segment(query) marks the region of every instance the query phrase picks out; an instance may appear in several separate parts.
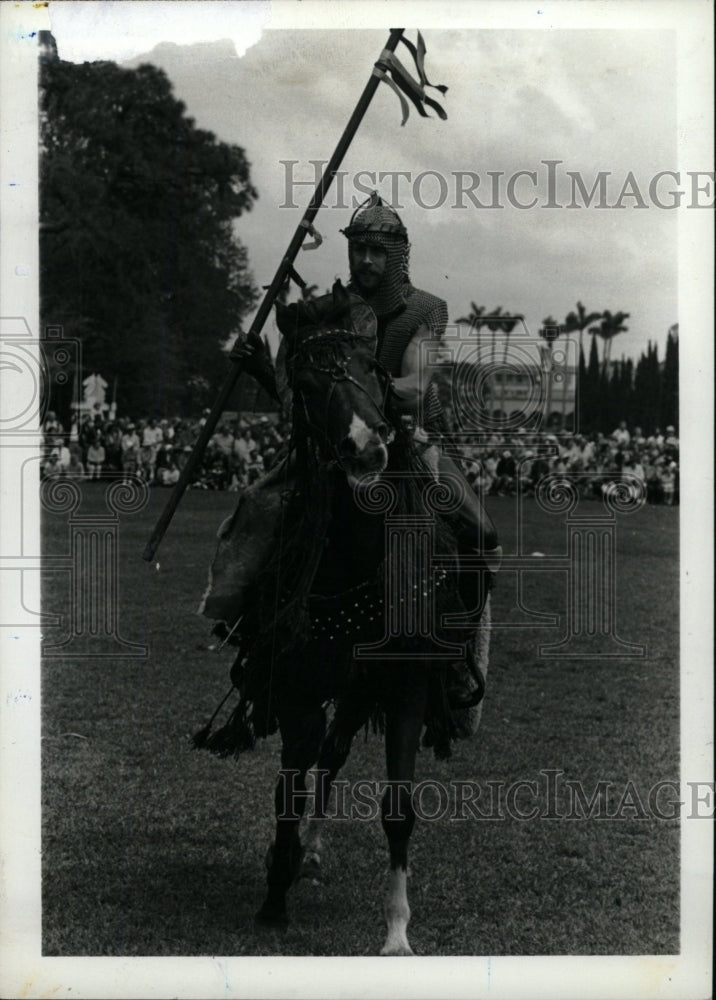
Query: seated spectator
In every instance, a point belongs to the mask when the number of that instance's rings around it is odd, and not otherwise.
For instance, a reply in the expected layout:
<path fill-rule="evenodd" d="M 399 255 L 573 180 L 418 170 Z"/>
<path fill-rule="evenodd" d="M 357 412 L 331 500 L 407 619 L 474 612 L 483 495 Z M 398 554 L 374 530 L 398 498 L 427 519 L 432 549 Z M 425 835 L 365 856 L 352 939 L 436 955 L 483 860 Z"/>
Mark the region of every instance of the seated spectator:
<path fill-rule="evenodd" d="M 223 424 L 215 435 L 211 439 L 212 443 L 217 450 L 228 458 L 232 454 L 234 442 L 234 436 L 230 431 L 227 425 Z"/>
<path fill-rule="evenodd" d="M 675 429 L 673 425 L 669 425 L 666 429 L 666 436 L 664 440 L 664 452 L 670 456 L 673 461 L 679 450 L 679 440 L 675 433 Z"/>
<path fill-rule="evenodd" d="M 82 460 L 86 467 L 87 459 L 87 452 L 90 444 L 95 438 L 95 429 L 90 414 L 84 413 L 82 416 L 78 432 L 78 441 L 82 450 Z"/>
<path fill-rule="evenodd" d="M 497 470 L 498 460 L 496 450 L 493 449 L 488 452 L 483 461 L 483 469 L 485 474 L 489 480 L 490 484 L 489 492 L 493 492 L 495 488 L 495 484 L 497 477 Z"/>
<path fill-rule="evenodd" d="M 63 437 L 57 435 L 52 441 L 52 453 L 57 456 L 57 465 L 59 474 L 64 474 L 70 463 L 70 454 L 69 449 L 65 444 Z"/>
<path fill-rule="evenodd" d="M 476 494 L 481 498 L 486 497 L 492 488 L 492 479 L 488 474 L 483 463 L 478 460 L 476 463 L 478 470 L 472 481 L 472 487 Z"/>
<path fill-rule="evenodd" d="M 621 471 L 622 479 L 628 484 L 628 488 L 632 497 L 636 500 L 646 496 L 645 471 L 637 455 L 632 452 L 627 452 L 624 456 Z"/>
<path fill-rule="evenodd" d="M 171 463 L 174 463 L 173 447 L 171 443 L 163 441 L 158 447 L 156 454 L 155 465 L 155 480 L 162 483 L 161 471 Z"/>
<path fill-rule="evenodd" d="M 175 458 L 177 466 L 181 472 L 184 468 L 192 451 L 192 447 L 186 443 L 178 452 L 175 448 Z"/>
<path fill-rule="evenodd" d="M 617 445 L 625 447 L 629 445 L 631 440 L 631 436 L 627 428 L 626 421 L 621 421 L 618 428 L 612 433 L 612 438 L 616 443 Z"/>
<path fill-rule="evenodd" d="M 634 448 L 639 452 L 643 450 L 647 443 L 640 426 L 635 427 L 631 442 Z"/>
<path fill-rule="evenodd" d="M 261 478 L 265 473 L 263 457 L 258 451 L 254 451 L 252 460 L 249 464 L 247 469 L 249 485 Z"/>
<path fill-rule="evenodd" d="M 468 482 L 474 489 L 474 480 L 482 472 L 482 467 L 479 459 L 477 459 L 469 448 L 464 447 L 461 449 L 462 453 L 459 463 Z"/>
<path fill-rule="evenodd" d="M 43 479 L 59 475 L 60 471 L 57 452 L 52 451 L 44 457 L 41 462 L 41 476 Z"/>
<path fill-rule="evenodd" d="M 514 494 L 515 490 L 515 484 L 516 466 L 514 458 L 510 450 L 505 450 L 497 463 L 495 489 L 496 495 Z"/>
<path fill-rule="evenodd" d="M 48 413 L 42 429 L 44 434 L 54 437 L 64 434 L 64 428 L 57 418 L 54 411 L 49 411 Z"/>
<path fill-rule="evenodd" d="M 106 457 L 105 449 L 101 442 L 94 442 L 89 445 L 87 455 L 87 460 L 88 478 L 91 480 L 100 479 Z"/>
<path fill-rule="evenodd" d="M 68 470 L 68 474 L 73 478 L 83 479 L 85 475 L 85 468 L 82 461 L 82 451 L 78 441 L 70 441 L 69 447 L 70 459 Z"/>
<path fill-rule="evenodd" d="M 658 466 L 659 456 L 657 449 L 647 453 L 643 463 L 645 484 L 646 488 L 647 502 L 653 504 L 658 504 L 663 502 L 663 492 L 660 479 Z"/>
<path fill-rule="evenodd" d="M 659 428 L 657 427 L 654 434 L 647 439 L 647 444 L 651 447 L 655 447 L 662 451 L 664 446 L 664 437 Z"/>
<path fill-rule="evenodd" d="M 264 460 L 264 466 L 267 473 L 274 466 L 277 454 L 277 449 L 273 447 L 268 447 L 263 454 Z"/>
<path fill-rule="evenodd" d="M 529 492 L 536 492 L 538 486 L 541 480 L 550 473 L 549 463 L 545 456 L 540 455 L 535 457 L 530 463 L 529 480 Z"/>
<path fill-rule="evenodd" d="M 158 477 L 159 481 L 162 486 L 174 486 L 178 481 L 180 476 L 180 472 L 172 457 L 169 460 L 167 464 L 158 469 Z"/>
<path fill-rule="evenodd" d="M 233 450 L 236 457 L 248 464 L 251 460 L 252 453 L 256 449 L 257 445 L 251 434 L 250 428 L 244 428 L 236 439 L 233 446 Z"/>
<path fill-rule="evenodd" d="M 676 476 L 677 462 L 661 459 L 659 467 L 659 474 L 665 505 L 670 506 L 674 505 L 674 501 L 676 482 Z"/>
<path fill-rule="evenodd" d="M 120 474 L 122 471 L 122 432 L 117 424 L 109 424 L 105 429 L 104 442 L 105 456 L 104 469 L 105 473 Z"/>
<path fill-rule="evenodd" d="M 130 478 L 136 475 L 138 471 L 139 459 L 139 438 L 135 428 L 135 424 L 130 422 L 125 433 L 122 437 L 122 469 L 124 481 L 128 482 Z"/>
<path fill-rule="evenodd" d="M 229 488 L 232 492 L 237 492 L 242 490 L 249 484 L 249 480 L 246 463 L 240 460 L 236 460 L 233 466 L 231 480 Z"/>

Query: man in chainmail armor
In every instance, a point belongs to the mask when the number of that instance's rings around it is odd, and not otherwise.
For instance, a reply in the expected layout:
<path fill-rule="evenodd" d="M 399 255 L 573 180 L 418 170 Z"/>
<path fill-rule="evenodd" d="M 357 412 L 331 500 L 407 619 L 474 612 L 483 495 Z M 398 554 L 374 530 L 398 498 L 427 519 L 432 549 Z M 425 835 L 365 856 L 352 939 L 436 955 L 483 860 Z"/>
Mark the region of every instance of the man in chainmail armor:
<path fill-rule="evenodd" d="M 435 385 L 429 381 L 430 372 L 420 369 L 421 344 L 426 340 L 435 341 L 443 336 L 448 318 L 446 303 L 435 295 L 414 287 L 409 280 L 409 246 L 407 230 L 395 211 L 389 207 L 374 193 L 364 205 L 358 207 L 344 233 L 348 240 L 351 282 L 347 288 L 367 301 L 377 317 L 377 359 L 392 378 L 393 401 L 397 411 L 413 422 L 419 416 L 424 426 L 415 427 L 415 437 L 423 446 L 423 459 L 436 477 L 450 487 L 452 476 L 465 483 L 464 496 L 457 512 L 451 516 L 460 554 L 479 557 L 491 584 L 499 567 L 502 552 L 494 525 L 458 466 L 439 450 L 439 434 L 445 429 L 442 408 Z M 245 491 L 235 514 L 224 523 L 219 533 L 219 548 L 201 610 L 210 618 L 232 620 L 251 592 L 258 572 L 274 549 L 274 531 L 279 515 L 281 494 L 291 475 L 290 464 L 281 463 L 264 478 Z M 241 342 L 232 353 L 277 398 L 282 395 L 282 349 L 279 353 L 276 374 L 259 337 Z M 461 584 L 467 607 L 474 608 L 478 581 L 475 573 L 462 573 Z M 479 604 L 487 595 L 481 586 Z"/>
<path fill-rule="evenodd" d="M 427 372 L 420 371 L 420 346 L 423 341 L 437 341 L 443 336 L 448 319 L 446 302 L 435 295 L 414 287 L 409 278 L 409 244 L 407 231 L 396 212 L 374 194 L 355 212 L 348 227 L 342 231 L 348 240 L 351 281 L 349 290 L 356 292 L 371 306 L 377 317 L 378 360 L 393 378 L 394 393 L 401 409 L 414 415 L 420 411 L 424 428 L 416 428 L 416 436 L 426 444 L 424 458 L 437 475 L 454 476 L 465 482 L 465 499 L 456 517 L 459 548 L 465 554 L 478 554 L 484 559 L 488 569 L 494 573 L 499 566 L 501 554 L 495 527 L 459 468 L 448 456 L 441 454 L 434 440 L 445 427 L 442 408 L 434 382 L 425 384 Z"/>

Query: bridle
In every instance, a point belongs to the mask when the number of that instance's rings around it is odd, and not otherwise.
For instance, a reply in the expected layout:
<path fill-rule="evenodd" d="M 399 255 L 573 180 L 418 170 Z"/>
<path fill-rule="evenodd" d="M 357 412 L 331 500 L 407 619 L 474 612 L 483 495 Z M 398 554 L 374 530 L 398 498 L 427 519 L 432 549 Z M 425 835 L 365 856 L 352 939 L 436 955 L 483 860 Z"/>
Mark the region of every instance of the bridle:
<path fill-rule="evenodd" d="M 381 406 L 374 400 L 367 388 L 347 370 L 353 356 L 341 350 L 347 343 L 352 347 L 356 346 L 357 335 L 350 330 L 334 328 L 319 331 L 305 338 L 297 345 L 291 360 L 292 384 L 296 382 L 296 368 L 328 375 L 330 379 L 329 390 L 325 402 L 323 427 L 319 427 L 311 419 L 303 390 L 294 386 L 294 394 L 298 396 L 302 409 L 302 415 L 308 428 L 322 440 L 327 452 L 332 455 L 332 463 L 342 467 L 342 457 L 336 444 L 330 438 L 327 433 L 329 410 L 337 385 L 342 382 L 349 382 L 367 396 L 381 423 L 392 428 L 392 423 L 386 414 L 392 389 L 392 379 L 386 368 L 375 358 L 370 361 L 371 369 L 375 370 L 383 384 L 383 397 Z M 315 358 L 310 349 L 313 344 L 323 347 L 333 347 L 330 362 L 322 363 Z"/>

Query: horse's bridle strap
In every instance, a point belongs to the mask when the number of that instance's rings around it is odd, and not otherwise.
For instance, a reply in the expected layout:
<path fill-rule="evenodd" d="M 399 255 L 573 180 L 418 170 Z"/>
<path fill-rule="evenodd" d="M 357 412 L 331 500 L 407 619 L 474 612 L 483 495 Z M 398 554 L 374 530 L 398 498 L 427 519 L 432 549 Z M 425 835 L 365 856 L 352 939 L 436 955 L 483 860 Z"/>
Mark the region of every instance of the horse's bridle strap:
<path fill-rule="evenodd" d="M 326 401 L 324 425 L 328 427 L 328 418 L 331 401 L 337 384 L 342 381 L 350 382 L 367 396 L 383 424 L 393 426 L 385 412 L 392 388 L 392 378 L 384 367 L 374 358 L 371 364 L 385 380 L 385 389 L 382 406 L 378 405 L 364 386 L 348 372 L 347 368 L 352 356 L 343 358 L 339 363 L 338 358 L 330 367 L 322 366 L 312 359 L 303 368 L 330 375 L 331 383 Z M 322 437 L 329 450 L 334 455 L 334 460 L 340 465 L 341 457 L 336 444 L 330 440 L 325 429 L 317 426 L 311 421 L 304 394 L 299 388 L 297 391 L 302 405 L 304 418 L 308 427 Z M 319 341 L 325 343 L 331 339 L 338 345 L 345 340 L 346 331 L 336 330 L 326 330 L 308 337 L 300 345 L 300 351 L 309 343 Z"/>

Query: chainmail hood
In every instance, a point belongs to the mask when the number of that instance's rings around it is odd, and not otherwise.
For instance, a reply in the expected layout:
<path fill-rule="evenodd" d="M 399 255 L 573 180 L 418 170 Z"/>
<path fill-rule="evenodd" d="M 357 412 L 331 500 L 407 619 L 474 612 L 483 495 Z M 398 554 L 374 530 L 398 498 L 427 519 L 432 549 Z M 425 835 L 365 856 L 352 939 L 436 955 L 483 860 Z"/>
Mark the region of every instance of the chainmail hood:
<path fill-rule="evenodd" d="M 369 302 L 377 316 L 391 313 L 404 306 L 409 285 L 409 245 L 407 231 L 396 212 L 384 203 L 374 191 L 368 200 L 356 209 L 347 228 L 342 231 L 349 241 L 349 246 L 368 243 L 382 247 L 387 252 L 387 266 L 382 280 L 376 291 L 368 295 L 362 290 L 361 295 Z"/>

